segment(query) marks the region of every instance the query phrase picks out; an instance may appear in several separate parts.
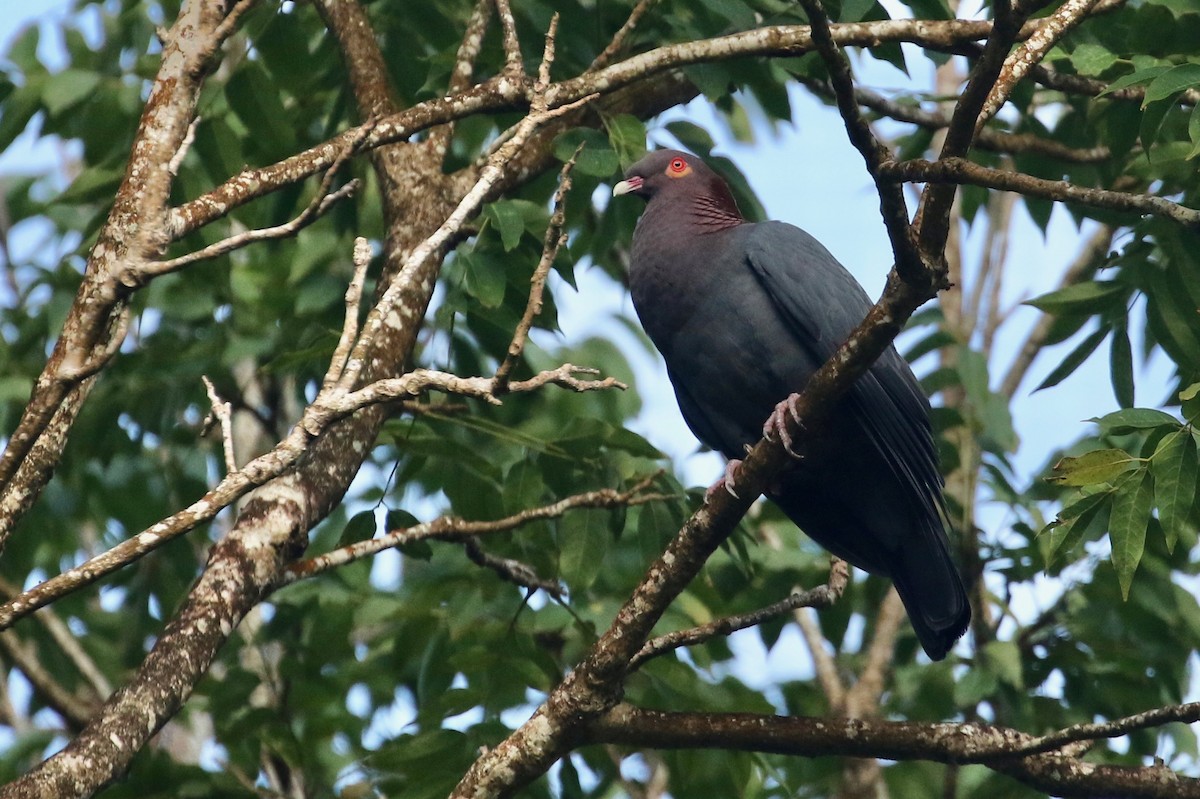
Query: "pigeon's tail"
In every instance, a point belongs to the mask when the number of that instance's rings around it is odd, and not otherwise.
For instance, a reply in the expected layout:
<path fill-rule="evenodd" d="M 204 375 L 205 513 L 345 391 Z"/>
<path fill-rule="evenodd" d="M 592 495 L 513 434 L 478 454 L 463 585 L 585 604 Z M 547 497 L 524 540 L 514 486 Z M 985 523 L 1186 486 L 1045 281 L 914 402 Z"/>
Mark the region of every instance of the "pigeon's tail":
<path fill-rule="evenodd" d="M 897 561 L 891 570 L 892 578 L 921 645 L 930 658 L 936 661 L 943 659 L 954 644 L 965 632 L 970 621 L 971 612 L 965 589 L 958 571 L 951 559 L 939 520 L 930 520 L 940 526 L 938 530 L 926 530 L 925 540 L 928 546 L 907 546 L 899 548 L 895 554 Z"/>

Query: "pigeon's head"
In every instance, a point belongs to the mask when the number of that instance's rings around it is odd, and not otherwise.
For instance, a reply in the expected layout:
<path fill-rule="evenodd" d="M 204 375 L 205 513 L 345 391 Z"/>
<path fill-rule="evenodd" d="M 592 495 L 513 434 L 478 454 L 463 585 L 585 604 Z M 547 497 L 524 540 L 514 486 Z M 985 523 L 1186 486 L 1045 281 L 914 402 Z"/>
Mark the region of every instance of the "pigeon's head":
<path fill-rule="evenodd" d="M 632 194 L 640 196 L 647 200 L 685 200 L 689 205 L 696 200 L 706 201 L 740 217 L 736 204 L 725 181 L 696 156 L 676 150 L 660 150 L 648 154 L 630 167 L 625 174 L 625 178 L 613 187 L 613 196 Z"/>

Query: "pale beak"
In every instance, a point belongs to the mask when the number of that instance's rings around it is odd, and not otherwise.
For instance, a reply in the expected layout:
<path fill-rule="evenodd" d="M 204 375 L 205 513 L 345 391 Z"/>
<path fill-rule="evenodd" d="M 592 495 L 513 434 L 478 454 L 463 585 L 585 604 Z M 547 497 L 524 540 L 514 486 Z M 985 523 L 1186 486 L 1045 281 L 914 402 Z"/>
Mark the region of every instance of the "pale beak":
<path fill-rule="evenodd" d="M 613 188 L 612 193 L 614 197 L 637 192 L 642 188 L 643 182 L 643 178 L 638 176 L 633 176 L 625 180 L 618 182 Z"/>

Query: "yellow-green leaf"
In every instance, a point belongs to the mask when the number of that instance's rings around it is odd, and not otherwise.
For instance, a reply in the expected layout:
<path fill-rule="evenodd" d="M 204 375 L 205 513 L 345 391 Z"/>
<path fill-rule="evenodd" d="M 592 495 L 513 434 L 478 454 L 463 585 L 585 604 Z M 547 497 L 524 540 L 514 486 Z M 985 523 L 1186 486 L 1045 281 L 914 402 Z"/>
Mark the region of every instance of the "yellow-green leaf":
<path fill-rule="evenodd" d="M 1053 467 L 1054 474 L 1046 479 L 1050 482 L 1067 486 L 1083 486 L 1111 482 L 1140 460 L 1119 449 L 1103 449 L 1086 453 L 1082 455 L 1062 458 Z"/>

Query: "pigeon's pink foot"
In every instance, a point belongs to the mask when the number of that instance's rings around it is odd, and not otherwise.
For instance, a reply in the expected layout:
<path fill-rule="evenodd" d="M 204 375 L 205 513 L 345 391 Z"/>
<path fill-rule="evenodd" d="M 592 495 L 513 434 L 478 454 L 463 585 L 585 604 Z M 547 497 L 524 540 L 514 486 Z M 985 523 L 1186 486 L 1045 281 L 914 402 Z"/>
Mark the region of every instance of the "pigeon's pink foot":
<path fill-rule="evenodd" d="M 803 456 L 793 449 L 793 438 L 788 431 L 787 416 L 791 416 L 794 421 L 799 421 L 797 406 L 799 395 L 793 394 L 784 400 L 778 403 L 764 425 L 763 430 L 764 437 L 773 441 L 777 433 L 783 445 L 786 452 L 794 458 L 799 459 Z"/>
<path fill-rule="evenodd" d="M 710 503 L 715 495 L 723 488 L 727 492 L 736 499 L 740 498 L 736 492 L 733 474 L 742 461 L 737 459 L 733 459 L 727 462 L 724 475 L 706 490 L 705 495 L 705 502 Z"/>

